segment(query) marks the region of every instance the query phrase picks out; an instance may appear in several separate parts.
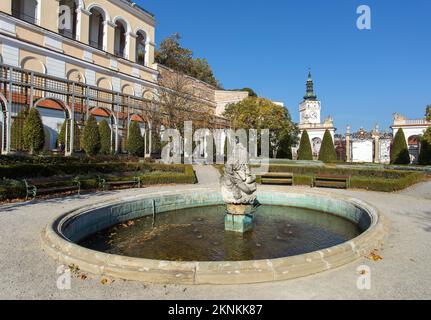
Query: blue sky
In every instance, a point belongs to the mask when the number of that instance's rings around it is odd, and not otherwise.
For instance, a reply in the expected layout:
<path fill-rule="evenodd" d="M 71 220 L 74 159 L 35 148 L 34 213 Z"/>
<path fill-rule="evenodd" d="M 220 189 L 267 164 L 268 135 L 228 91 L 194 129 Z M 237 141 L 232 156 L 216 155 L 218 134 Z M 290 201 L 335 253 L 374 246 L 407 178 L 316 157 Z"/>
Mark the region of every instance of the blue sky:
<path fill-rule="evenodd" d="M 251 87 L 261 96 L 284 102 L 291 113 L 294 120 L 298 121 L 298 105 L 304 94 L 308 67 L 312 69 L 316 92 L 322 103 L 322 117 L 332 115 L 339 133 L 344 133 L 346 125 L 350 124 L 355 131 L 362 127 L 370 130 L 377 122 L 383 130 L 391 125 L 393 112 L 399 112 L 413 118 L 423 117 L 426 104 L 431 104 L 431 0 L 360 0 L 228 0 L 211 1 L 207 0 L 135 0 L 144 8 L 155 14 L 157 22 L 156 37 L 157 45 L 165 37 L 176 32 L 181 33 L 183 46 L 192 49 L 197 57 L 207 58 L 217 77 L 226 89 Z M 361 30 L 356 29 L 357 7 L 362 4 L 370 5 L 372 17 L 372 30 Z"/>

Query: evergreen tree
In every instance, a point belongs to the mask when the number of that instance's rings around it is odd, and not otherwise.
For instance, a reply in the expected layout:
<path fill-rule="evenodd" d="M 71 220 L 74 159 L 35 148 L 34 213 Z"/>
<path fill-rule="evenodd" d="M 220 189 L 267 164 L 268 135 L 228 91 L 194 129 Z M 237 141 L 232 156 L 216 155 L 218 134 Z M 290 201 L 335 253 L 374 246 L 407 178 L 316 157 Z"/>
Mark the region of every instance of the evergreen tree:
<path fill-rule="evenodd" d="M 134 121 L 132 121 L 129 128 L 129 133 L 127 141 L 127 149 L 129 153 L 130 154 L 134 156 L 143 156 L 144 150 L 144 141 L 141 135 L 139 124 L 138 122 Z"/>
<path fill-rule="evenodd" d="M 300 144 L 298 151 L 298 155 L 297 159 L 300 160 L 313 160 L 312 151 L 312 150 L 309 137 L 307 130 L 304 130 L 301 137 Z"/>
<path fill-rule="evenodd" d="M 111 129 L 108 124 L 107 120 L 102 120 L 99 124 L 100 144 L 101 144 L 100 153 L 106 155 L 111 153 L 111 138 L 112 134 L 111 133 Z"/>
<path fill-rule="evenodd" d="M 69 123 L 70 125 L 70 120 L 65 120 L 62 125 L 60 132 L 58 135 L 57 139 L 59 144 L 63 145 L 65 149 L 69 147 L 65 145 L 66 143 L 65 134 L 66 136 L 66 124 L 68 127 L 67 126 L 68 140 L 67 138 L 68 142 L 70 138 L 70 128 Z M 75 120 L 74 127 L 74 150 L 80 150 L 81 148 L 81 133 L 78 125 Z"/>
<path fill-rule="evenodd" d="M 403 129 L 399 129 L 396 134 L 393 142 L 391 148 L 390 156 L 390 160 L 391 164 L 410 164 L 410 157 Z"/>
<path fill-rule="evenodd" d="M 101 146 L 100 143 L 100 136 L 96 118 L 92 115 L 91 114 L 85 124 L 85 126 L 83 132 L 82 144 L 83 148 L 87 155 L 92 156 L 96 155 L 99 151 Z"/>
<path fill-rule="evenodd" d="M 45 141 L 44 129 L 43 125 L 42 120 L 38 111 L 36 108 L 32 108 L 29 112 L 28 116 L 24 122 L 23 133 L 24 147 L 32 154 L 37 153 L 43 149 Z"/>
<path fill-rule="evenodd" d="M 321 146 L 319 154 L 319 160 L 324 162 L 326 163 L 330 163 L 336 161 L 336 154 L 334 145 L 332 137 L 329 131 L 330 130 L 326 130 L 324 134 L 323 140 Z"/>
<path fill-rule="evenodd" d="M 25 151 L 24 140 L 23 129 L 26 117 L 27 117 L 28 113 L 28 109 L 26 108 L 23 110 L 19 111 L 17 115 L 13 120 L 11 127 L 11 146 L 12 150 L 19 151 Z"/>
<path fill-rule="evenodd" d="M 431 165 L 431 127 L 429 127 L 425 133 L 421 140 L 421 147 L 419 156 L 418 160 L 419 164 L 424 165 Z"/>

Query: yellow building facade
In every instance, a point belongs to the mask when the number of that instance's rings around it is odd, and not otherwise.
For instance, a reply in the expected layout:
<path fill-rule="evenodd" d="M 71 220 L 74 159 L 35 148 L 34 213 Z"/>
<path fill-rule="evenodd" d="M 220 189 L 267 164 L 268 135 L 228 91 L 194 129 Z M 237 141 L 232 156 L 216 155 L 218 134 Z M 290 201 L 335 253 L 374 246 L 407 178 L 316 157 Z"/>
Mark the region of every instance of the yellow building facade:
<path fill-rule="evenodd" d="M 163 90 L 159 82 L 159 76 L 166 69 L 154 63 L 155 51 L 155 19 L 153 15 L 129 0 L 0 0 L 0 96 L 1 152 L 5 154 L 17 151 L 13 136 L 13 122 L 17 119 L 23 106 L 43 108 L 44 112 L 42 116 L 48 137 L 47 150 L 55 149 L 60 124 L 67 120 L 73 119 L 82 124 L 89 112 L 108 120 L 112 130 L 112 149 L 116 152 L 123 150 L 128 128 L 130 121 L 140 121 L 147 145 L 146 154 L 151 155 L 151 112 L 155 110 L 154 106 L 159 90 Z M 237 101 L 246 97 L 246 93 L 225 91 L 223 95 L 213 87 L 194 79 L 197 98 L 210 107 L 214 115 L 220 115 L 224 105 L 232 101 Z M 74 152 L 73 140 L 74 127 L 69 120 L 70 139 L 65 147 L 66 155 Z M 217 96 L 223 96 L 223 101 L 217 101 Z"/>

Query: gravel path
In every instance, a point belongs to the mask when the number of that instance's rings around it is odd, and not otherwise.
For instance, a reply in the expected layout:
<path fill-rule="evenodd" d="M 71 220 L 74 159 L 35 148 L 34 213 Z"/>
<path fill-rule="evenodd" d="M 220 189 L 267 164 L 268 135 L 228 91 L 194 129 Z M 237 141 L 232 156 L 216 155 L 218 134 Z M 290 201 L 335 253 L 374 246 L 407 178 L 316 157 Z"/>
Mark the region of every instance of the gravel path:
<path fill-rule="evenodd" d="M 195 170 L 196 176 L 198 180 L 198 183 L 202 185 L 213 185 L 218 183 L 220 179 L 220 174 L 218 170 L 212 166 L 208 165 L 196 165 L 192 167 Z"/>
<path fill-rule="evenodd" d="M 39 202 L 0 206 L 0 299 L 198 299 L 382 299 L 431 299 L 431 252 L 428 247 L 431 242 L 431 200 L 419 197 L 422 193 L 414 193 L 415 197 L 410 196 L 409 191 L 404 194 L 391 194 L 350 190 L 334 190 L 333 192 L 349 195 L 366 201 L 381 209 L 391 222 L 391 232 L 388 240 L 380 254 L 384 259 L 376 262 L 363 258 L 356 262 L 331 271 L 304 278 L 280 282 L 250 285 L 210 286 L 159 285 L 110 279 L 106 285 L 101 283 L 102 278 L 88 274 L 86 280 L 73 277 L 70 290 L 59 290 L 56 285 L 58 265 L 41 250 L 39 236 L 42 229 L 48 222 L 62 212 L 94 202 L 101 202 L 121 196 L 148 192 L 196 188 L 201 186 L 178 186 L 158 187 L 101 193 L 100 194 L 49 200 Z M 358 276 L 357 267 L 364 264 L 371 268 L 371 290 L 358 291 L 356 284 Z M 308 191 L 308 188 L 284 187 L 264 187 L 268 189 L 291 191 L 296 190 Z M 425 198 L 431 189 L 431 182 L 416 187 L 424 191 Z M 198 176 L 204 171 L 198 170 Z"/>

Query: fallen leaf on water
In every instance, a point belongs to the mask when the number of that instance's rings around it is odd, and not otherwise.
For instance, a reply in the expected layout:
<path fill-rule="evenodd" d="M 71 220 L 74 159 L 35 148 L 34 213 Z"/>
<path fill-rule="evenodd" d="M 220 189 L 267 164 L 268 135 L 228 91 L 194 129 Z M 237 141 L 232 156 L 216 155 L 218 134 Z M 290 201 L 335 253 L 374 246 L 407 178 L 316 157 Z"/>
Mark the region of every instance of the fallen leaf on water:
<path fill-rule="evenodd" d="M 83 274 L 82 273 L 81 278 L 82 280 L 86 280 L 87 279 L 87 275 Z"/>
<path fill-rule="evenodd" d="M 101 284 L 106 285 L 108 282 L 109 281 L 105 278 L 104 277 L 101 281 Z"/>

